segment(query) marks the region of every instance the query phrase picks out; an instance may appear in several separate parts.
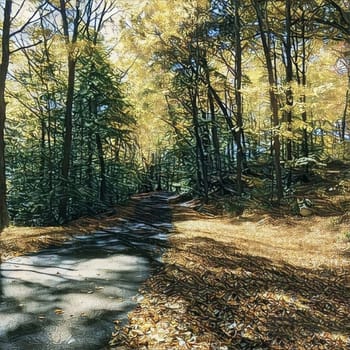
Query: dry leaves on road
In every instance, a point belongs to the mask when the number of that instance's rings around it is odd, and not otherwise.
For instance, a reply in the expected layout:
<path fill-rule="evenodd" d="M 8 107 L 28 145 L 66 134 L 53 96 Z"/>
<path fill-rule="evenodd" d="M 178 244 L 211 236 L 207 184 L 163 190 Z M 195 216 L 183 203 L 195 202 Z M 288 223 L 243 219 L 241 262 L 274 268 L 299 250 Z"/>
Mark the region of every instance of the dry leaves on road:
<path fill-rule="evenodd" d="M 267 258 L 244 253 L 235 246 L 235 242 L 223 242 L 201 232 L 202 234 L 188 235 L 182 233 L 171 238 L 172 247 L 165 255 L 163 268 L 148 280 L 142 291 L 143 297 L 136 310 L 129 315 L 129 324 L 123 328 L 117 327 L 111 343 L 111 349 L 153 349 L 157 350 L 186 349 L 214 350 L 237 349 L 321 349 L 329 350 L 350 348 L 350 291 L 348 270 L 344 269 L 308 268 L 274 261 Z"/>

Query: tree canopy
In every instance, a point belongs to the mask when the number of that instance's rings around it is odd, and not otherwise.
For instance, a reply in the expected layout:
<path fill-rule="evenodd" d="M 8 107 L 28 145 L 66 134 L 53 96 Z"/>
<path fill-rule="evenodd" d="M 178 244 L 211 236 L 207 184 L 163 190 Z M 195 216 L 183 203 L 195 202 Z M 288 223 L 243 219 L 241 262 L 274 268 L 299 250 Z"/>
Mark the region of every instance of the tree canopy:
<path fill-rule="evenodd" d="M 135 4 L 125 1 L 104 0 L 50 1 L 46 0 L 17 2 L 6 0 L 1 8 L 0 131 L 0 230 L 10 223 L 40 225 L 63 223 L 74 218 L 99 212 L 137 192 L 154 190 L 183 191 L 208 199 L 212 193 L 229 194 L 239 202 L 241 198 L 264 198 L 271 203 L 280 203 L 293 192 L 298 181 L 307 181 L 315 166 L 333 161 L 349 161 L 350 65 L 350 8 L 347 1 L 337 0 L 294 1 L 188 0 L 178 1 L 148 0 Z"/>

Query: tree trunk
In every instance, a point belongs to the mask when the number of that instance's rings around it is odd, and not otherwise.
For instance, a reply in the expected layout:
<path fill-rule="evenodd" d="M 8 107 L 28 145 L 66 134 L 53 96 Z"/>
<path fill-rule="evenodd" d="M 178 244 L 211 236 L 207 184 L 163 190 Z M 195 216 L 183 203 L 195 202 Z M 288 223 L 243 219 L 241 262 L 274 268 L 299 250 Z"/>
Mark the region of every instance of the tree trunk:
<path fill-rule="evenodd" d="M 89 130 L 88 133 L 88 146 L 87 144 L 88 150 L 87 160 L 86 169 L 86 178 L 87 186 L 92 192 L 93 190 L 93 144 L 92 140 L 93 138 L 93 134 L 91 130 Z"/>
<path fill-rule="evenodd" d="M 291 38 L 291 0 L 286 0 L 285 5 L 286 20 L 285 23 L 285 38 L 286 36 L 285 45 L 285 54 L 286 62 L 285 66 L 286 72 L 286 85 L 287 83 L 286 92 L 286 105 L 287 109 L 285 113 L 286 116 L 287 130 L 292 133 L 292 117 L 293 97 L 293 93 L 291 85 L 293 78 L 293 66 L 291 52 L 292 45 Z M 289 162 L 292 160 L 292 140 L 288 134 L 286 148 L 286 157 Z M 291 184 L 292 178 L 292 170 L 289 166 L 288 177 L 288 188 Z"/>
<path fill-rule="evenodd" d="M 276 80 L 274 68 L 273 61 L 270 54 L 270 50 L 271 46 L 266 35 L 264 27 L 264 15 L 262 11 L 261 4 L 258 0 L 253 0 L 253 5 L 255 9 L 257 15 L 258 23 L 260 31 L 260 35 L 264 53 L 266 64 L 267 73 L 268 73 L 269 88 L 270 106 L 272 114 L 273 132 L 272 138 L 273 142 L 274 160 L 274 164 L 276 179 L 276 184 L 277 198 L 278 202 L 282 199 L 283 195 L 282 175 L 280 158 L 281 158 L 280 150 L 281 148 L 280 141 L 280 137 L 277 130 L 279 126 L 278 105 L 278 100 L 275 92 L 276 86 Z"/>
<path fill-rule="evenodd" d="M 68 217 L 69 185 L 68 187 L 69 180 L 70 166 L 72 147 L 72 128 L 73 106 L 74 87 L 75 79 L 75 71 L 76 61 L 70 56 L 68 60 L 68 84 L 66 100 L 66 106 L 64 128 L 65 132 L 64 134 L 63 157 L 61 172 L 62 180 L 62 192 L 59 205 L 59 217 L 62 222 L 66 222 Z"/>
<path fill-rule="evenodd" d="M 6 115 L 6 107 L 5 94 L 6 80 L 8 71 L 10 51 L 9 50 L 10 32 L 12 1 L 10 0 L 6 0 L 4 11 L 2 34 L 2 53 L 0 71 L 0 233 L 9 223 L 9 218 L 7 206 L 7 192 L 6 179 L 5 156 L 5 145 L 4 134 Z"/>
<path fill-rule="evenodd" d="M 208 199 L 208 184 L 207 165 L 204 152 L 202 141 L 200 134 L 199 127 L 198 113 L 197 98 L 197 90 L 195 87 L 195 91 L 192 91 L 191 96 L 192 117 L 192 121 L 194 132 L 196 143 L 196 147 L 198 159 L 200 167 L 198 175 L 200 174 L 201 178 L 199 181 L 199 185 L 203 184 L 205 201 L 209 200 Z"/>
<path fill-rule="evenodd" d="M 107 188 L 106 169 L 105 162 L 104 158 L 102 141 L 99 133 L 96 133 L 96 146 L 98 151 L 98 155 L 100 170 L 100 200 L 105 203 L 107 196 Z"/>
<path fill-rule="evenodd" d="M 221 161 L 220 148 L 220 144 L 218 134 L 217 121 L 216 119 L 215 106 L 212 94 L 210 90 L 208 90 L 208 94 L 209 106 L 211 117 L 211 129 L 213 141 L 214 154 L 215 158 L 215 170 L 218 176 L 219 184 L 222 191 L 223 187 L 222 168 Z"/>
<path fill-rule="evenodd" d="M 72 29 L 73 31 L 72 38 L 69 37 L 69 31 L 70 25 L 67 16 L 65 0 L 60 0 L 60 11 L 62 19 L 64 36 L 67 48 L 68 72 L 66 103 L 64 126 L 64 134 L 63 157 L 61 171 L 61 187 L 62 191 L 59 206 L 59 218 L 61 222 L 66 222 L 68 218 L 69 187 L 68 185 L 69 179 L 71 156 L 72 148 L 72 126 L 73 112 L 74 90 L 75 82 L 76 60 L 77 60 L 74 45 L 77 41 L 78 35 L 78 29 L 80 17 L 80 9 L 79 11 L 80 1 L 76 1 L 75 16 Z"/>
<path fill-rule="evenodd" d="M 304 89 L 306 86 L 307 79 L 306 74 L 306 40 L 305 36 L 306 32 L 305 23 L 305 12 L 303 9 L 302 18 L 302 63 L 301 78 L 301 82 Z M 304 157 L 308 157 L 309 155 L 309 150 L 308 133 L 306 127 L 303 128 L 302 149 L 302 153 Z M 307 121 L 307 114 L 305 108 L 302 114 L 302 120 L 305 124 Z M 306 100 L 306 97 L 304 93 L 301 97 L 301 101 L 305 107 Z M 308 167 L 306 167 L 306 172 L 308 172 Z"/>
<path fill-rule="evenodd" d="M 350 103 L 349 92 L 349 88 L 348 88 L 346 92 L 345 100 L 345 104 L 342 118 L 341 129 L 341 141 L 345 141 L 346 131 L 346 123 L 348 108 Z M 349 86 L 350 88 L 350 74 L 349 76 Z"/>
<path fill-rule="evenodd" d="M 291 46 L 292 48 L 291 41 L 291 0 L 286 0 L 286 23 L 285 30 L 286 40 L 285 44 L 286 70 L 286 82 L 287 86 L 286 93 L 286 102 L 287 108 L 286 115 L 286 119 L 288 131 L 291 131 L 292 115 L 293 98 L 293 94 L 291 86 L 291 83 L 293 79 L 293 75 L 291 51 Z M 287 143 L 287 160 L 292 160 L 292 141 L 289 137 Z"/>
<path fill-rule="evenodd" d="M 244 152 L 242 143 L 243 135 L 243 108 L 241 88 L 242 88 L 242 54 L 241 31 L 240 6 L 241 6 L 240 0 L 235 0 L 235 22 L 234 26 L 235 30 L 235 89 L 236 115 L 237 131 L 236 129 L 235 137 L 237 149 L 236 155 L 237 167 L 237 191 L 239 196 L 241 196 L 243 191 L 243 187 L 242 178 L 243 168 Z"/>

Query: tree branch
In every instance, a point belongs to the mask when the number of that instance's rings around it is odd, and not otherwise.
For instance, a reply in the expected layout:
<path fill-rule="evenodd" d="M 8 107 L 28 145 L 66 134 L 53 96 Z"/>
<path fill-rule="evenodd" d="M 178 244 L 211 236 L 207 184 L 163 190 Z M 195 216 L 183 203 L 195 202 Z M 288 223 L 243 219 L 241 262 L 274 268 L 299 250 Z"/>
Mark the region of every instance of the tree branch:
<path fill-rule="evenodd" d="M 42 43 L 44 42 L 41 40 L 37 42 L 29 45 L 23 46 L 20 47 L 11 51 L 10 50 L 10 54 L 13 54 L 19 51 L 31 48 L 32 47 L 34 47 L 41 44 Z"/>

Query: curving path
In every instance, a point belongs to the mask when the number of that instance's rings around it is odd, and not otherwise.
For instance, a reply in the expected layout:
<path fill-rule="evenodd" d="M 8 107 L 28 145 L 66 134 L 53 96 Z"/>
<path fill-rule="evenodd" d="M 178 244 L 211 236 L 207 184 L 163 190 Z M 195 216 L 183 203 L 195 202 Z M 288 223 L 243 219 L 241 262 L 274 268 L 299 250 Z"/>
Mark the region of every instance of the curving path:
<path fill-rule="evenodd" d="M 167 235 L 171 227 L 171 213 L 168 204 L 168 193 L 155 193 L 137 197 L 134 212 L 129 219 L 121 221 L 120 225 L 85 236 L 76 236 L 70 241 L 58 247 L 52 247 L 35 254 L 15 258 L 2 263 L 0 270 L 0 350 L 21 350 L 34 349 L 90 350 L 104 349 L 107 345 L 114 328 L 113 321 L 125 322 L 129 311 L 136 305 L 135 297 L 141 284 L 160 263 L 161 255 L 167 244 Z"/>

